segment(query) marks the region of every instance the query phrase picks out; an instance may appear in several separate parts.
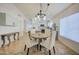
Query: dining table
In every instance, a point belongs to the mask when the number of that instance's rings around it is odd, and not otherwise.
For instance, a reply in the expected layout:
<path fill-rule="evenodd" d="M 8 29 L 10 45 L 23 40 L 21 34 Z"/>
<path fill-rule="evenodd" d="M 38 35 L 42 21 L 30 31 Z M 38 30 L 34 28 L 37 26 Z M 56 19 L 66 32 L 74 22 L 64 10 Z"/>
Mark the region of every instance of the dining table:
<path fill-rule="evenodd" d="M 44 33 L 43 33 L 40 31 L 36 31 L 32 33 L 31 32 L 31 37 L 35 39 L 36 40 L 38 40 L 38 49 L 41 50 L 40 47 L 41 45 L 40 44 L 42 41 L 43 39 L 45 41 L 49 36 L 50 38 L 50 31 L 46 31 L 46 29 Z"/>

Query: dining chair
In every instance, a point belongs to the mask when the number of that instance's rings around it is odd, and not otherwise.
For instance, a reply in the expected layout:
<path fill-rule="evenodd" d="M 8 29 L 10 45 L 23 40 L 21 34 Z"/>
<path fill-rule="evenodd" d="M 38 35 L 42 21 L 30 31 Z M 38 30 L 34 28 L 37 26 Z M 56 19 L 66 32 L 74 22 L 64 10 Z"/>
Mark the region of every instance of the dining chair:
<path fill-rule="evenodd" d="M 51 37 L 49 37 L 44 41 L 40 43 L 41 45 L 42 46 L 48 49 L 49 51 L 49 55 L 51 55 L 51 53 L 52 47 L 55 55 L 55 43 L 56 35 L 56 31 L 51 31 L 50 36 Z"/>
<path fill-rule="evenodd" d="M 35 34 L 35 30 L 31 30 L 33 31 L 28 31 L 28 33 L 30 40 L 33 40 L 33 37 L 32 39 L 31 34 Z"/>
<path fill-rule="evenodd" d="M 27 47 L 27 56 L 29 53 L 29 49 L 34 46 L 38 44 L 38 41 L 33 41 L 30 35 L 31 34 L 29 30 L 29 32 L 24 34 L 25 38 L 23 39 L 26 39 L 25 44 L 24 51 L 25 51 Z"/>

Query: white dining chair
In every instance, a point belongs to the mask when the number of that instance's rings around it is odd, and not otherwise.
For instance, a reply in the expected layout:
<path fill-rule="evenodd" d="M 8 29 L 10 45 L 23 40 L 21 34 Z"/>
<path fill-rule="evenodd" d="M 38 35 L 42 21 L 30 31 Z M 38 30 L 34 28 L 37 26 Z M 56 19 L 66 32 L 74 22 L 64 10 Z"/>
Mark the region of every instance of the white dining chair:
<path fill-rule="evenodd" d="M 49 37 L 44 41 L 40 43 L 41 45 L 42 46 L 48 49 L 49 51 L 49 55 L 51 55 L 51 53 L 52 47 L 55 55 L 55 43 L 56 35 L 56 31 L 51 31 L 50 36 L 51 37 Z"/>
<path fill-rule="evenodd" d="M 30 30 L 28 33 L 24 33 L 25 38 L 23 39 L 26 39 L 25 44 L 24 51 L 25 51 L 27 47 L 27 56 L 29 53 L 29 49 L 34 46 L 38 44 L 38 41 L 33 41 L 30 36 Z"/>
<path fill-rule="evenodd" d="M 33 29 L 29 32 L 34 33 L 35 33 L 35 31 L 37 30 Z"/>
<path fill-rule="evenodd" d="M 29 34 L 31 40 L 36 40 L 30 36 L 32 35 L 30 34 L 35 34 L 35 29 L 32 29 Z"/>

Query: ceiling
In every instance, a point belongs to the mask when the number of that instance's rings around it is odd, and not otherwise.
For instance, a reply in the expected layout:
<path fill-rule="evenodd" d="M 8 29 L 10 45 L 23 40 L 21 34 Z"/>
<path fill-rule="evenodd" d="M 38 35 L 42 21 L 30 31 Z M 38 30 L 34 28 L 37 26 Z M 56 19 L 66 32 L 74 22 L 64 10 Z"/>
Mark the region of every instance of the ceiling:
<path fill-rule="evenodd" d="M 22 12 L 23 12 L 24 15 L 29 19 L 33 19 L 36 13 L 37 14 L 39 12 L 40 8 L 40 3 L 16 3 L 15 6 Z M 71 4 L 69 3 L 51 3 L 49 6 L 48 11 L 46 12 L 48 20 L 49 19 L 53 19 L 53 17 L 61 12 L 65 9 L 69 7 Z M 43 9 L 43 10 L 47 10 L 46 9 L 47 4 L 46 3 L 42 3 Z"/>

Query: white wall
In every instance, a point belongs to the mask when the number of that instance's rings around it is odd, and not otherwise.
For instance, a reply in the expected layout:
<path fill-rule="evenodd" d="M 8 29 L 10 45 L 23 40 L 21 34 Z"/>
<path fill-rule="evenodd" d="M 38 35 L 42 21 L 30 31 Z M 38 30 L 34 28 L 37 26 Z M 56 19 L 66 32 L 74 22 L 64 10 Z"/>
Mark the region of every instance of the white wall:
<path fill-rule="evenodd" d="M 18 10 L 14 4 L 7 3 L 4 3 L 0 4 L 0 12 L 2 13 L 6 13 L 6 25 L 12 25 L 10 27 L 14 25 L 18 30 L 23 31 L 24 29 L 24 19 L 26 19 L 26 17 L 24 17 L 24 15 Z"/>
<path fill-rule="evenodd" d="M 61 18 L 60 25 L 60 35 L 65 37 L 74 41 L 79 42 L 79 13 L 75 13 L 77 14 L 74 14 L 70 16 L 66 17 L 62 19 Z"/>

